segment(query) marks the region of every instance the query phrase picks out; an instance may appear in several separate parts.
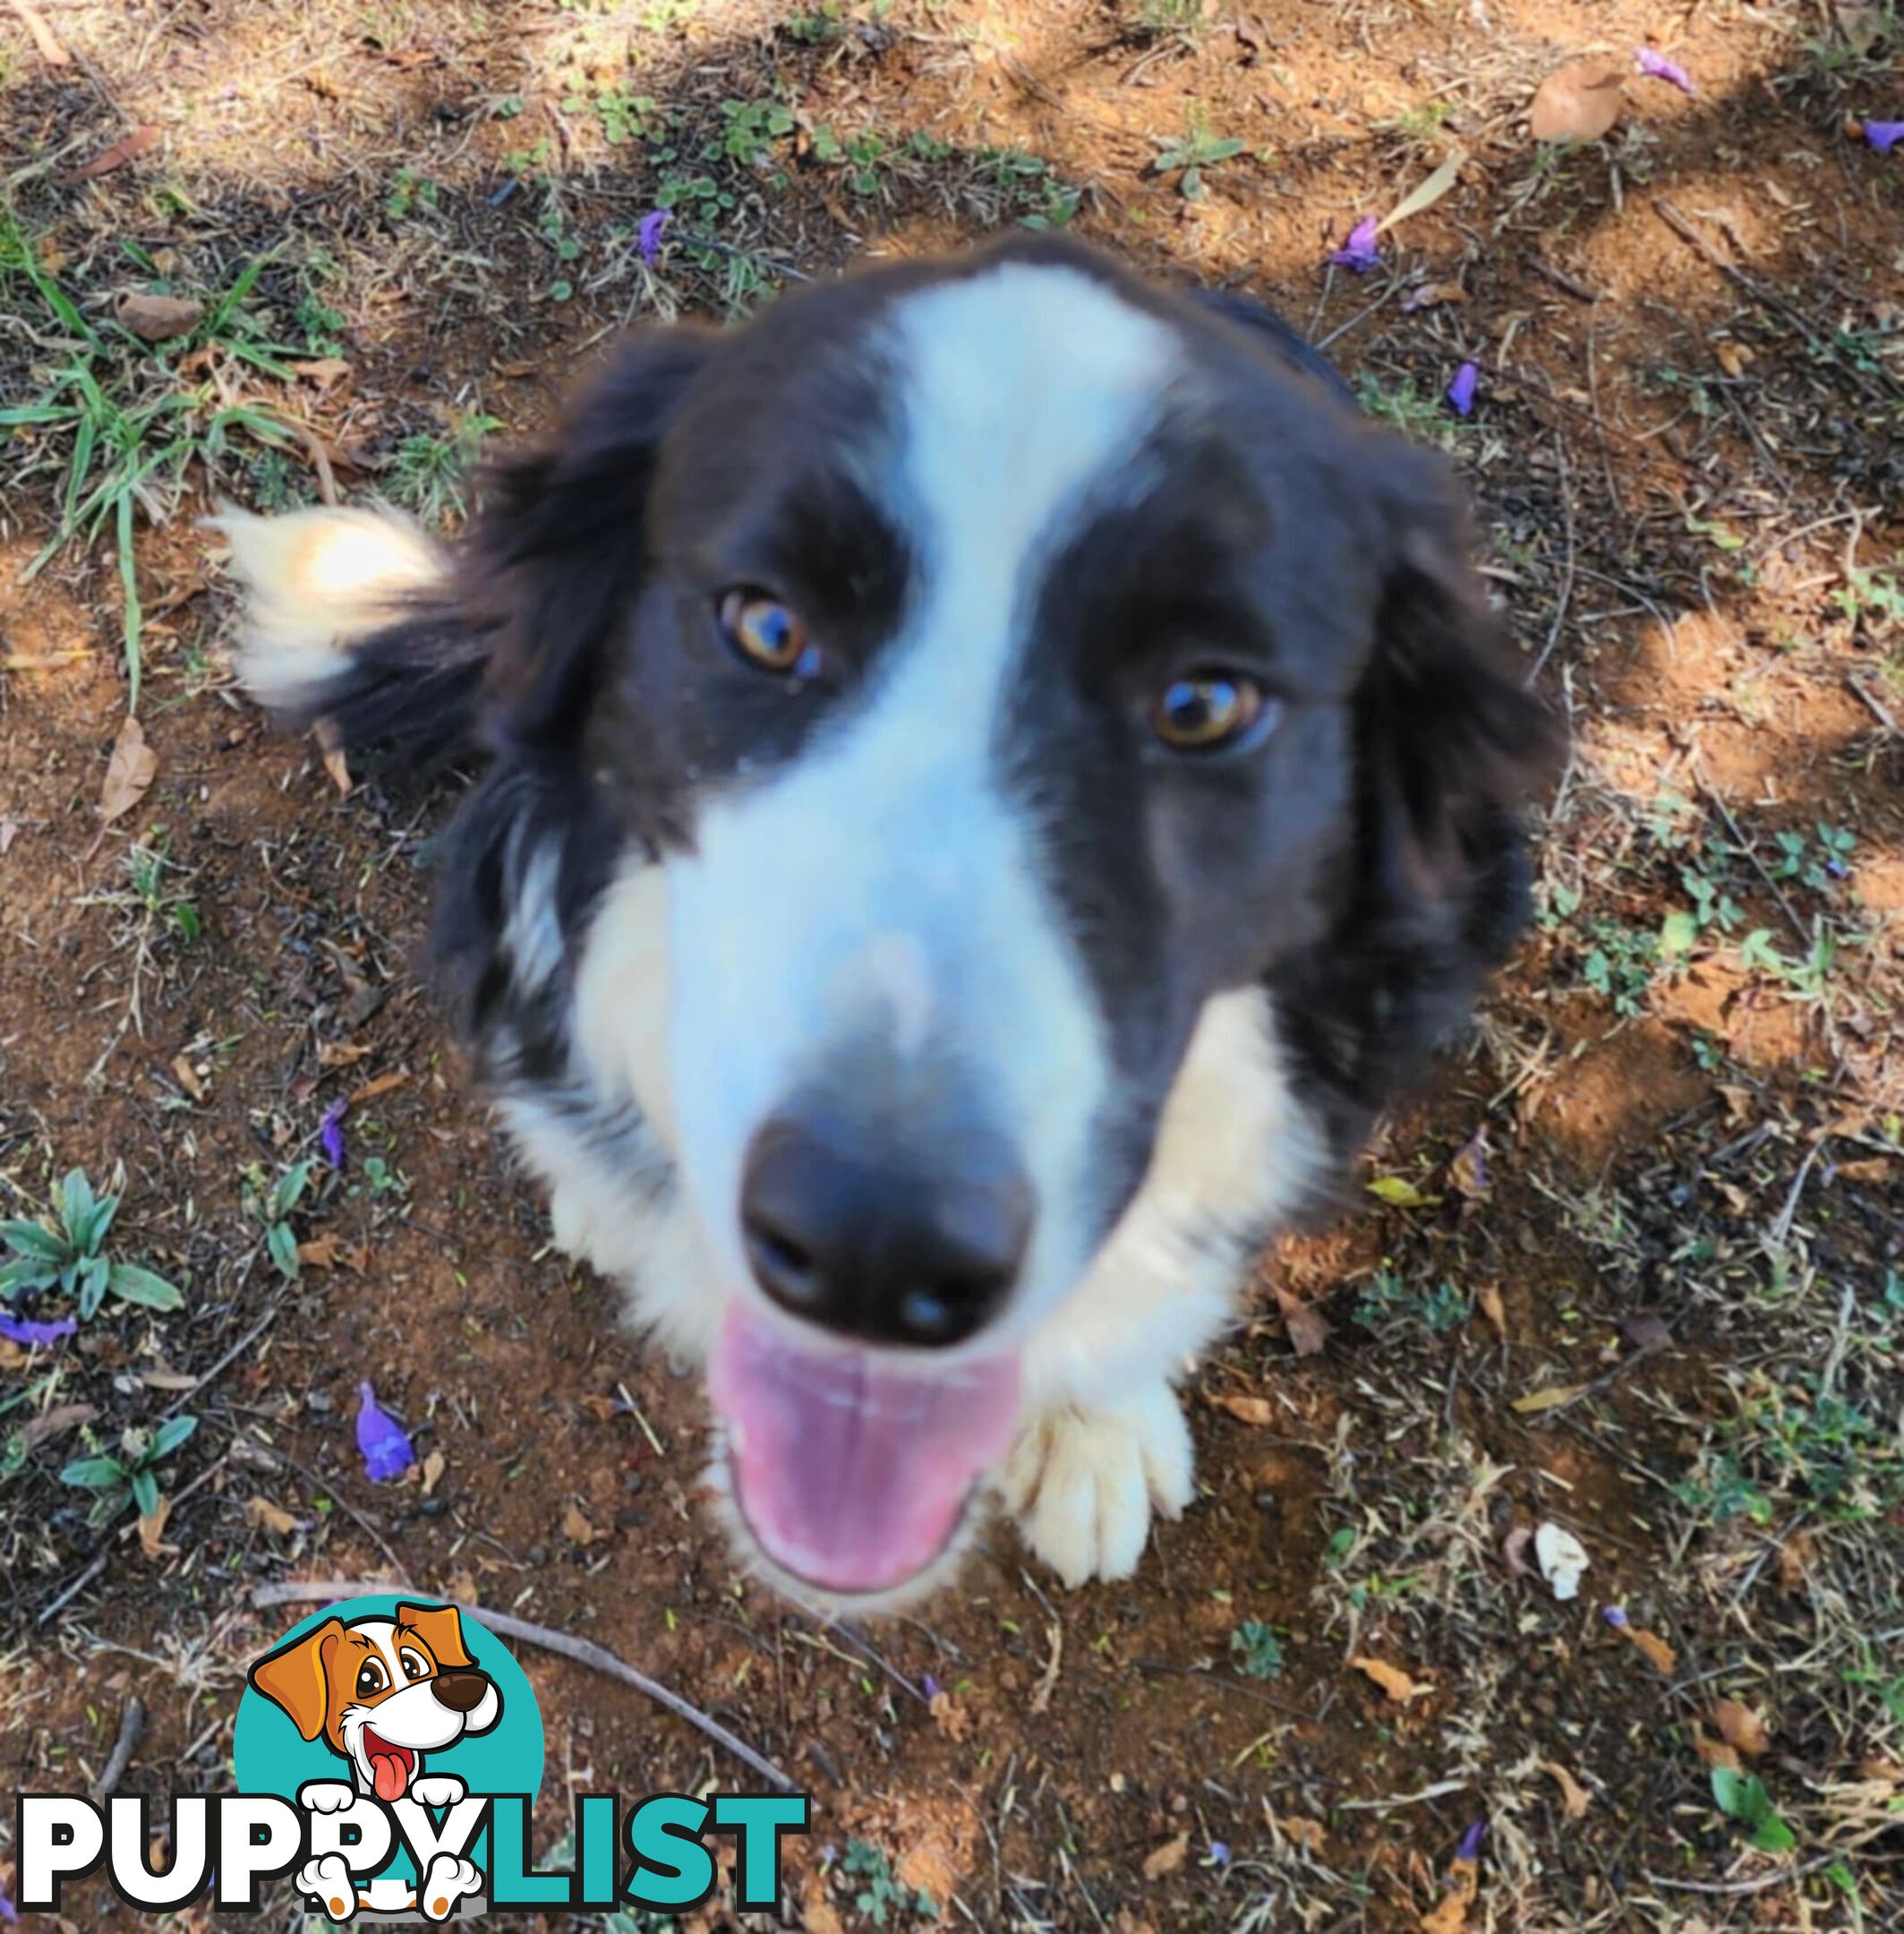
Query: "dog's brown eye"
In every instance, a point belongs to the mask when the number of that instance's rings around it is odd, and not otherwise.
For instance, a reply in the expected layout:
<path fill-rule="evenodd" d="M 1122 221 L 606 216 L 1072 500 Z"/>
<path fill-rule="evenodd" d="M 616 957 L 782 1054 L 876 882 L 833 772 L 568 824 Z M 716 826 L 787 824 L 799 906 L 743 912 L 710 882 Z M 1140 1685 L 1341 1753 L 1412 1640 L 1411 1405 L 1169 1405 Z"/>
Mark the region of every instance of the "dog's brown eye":
<path fill-rule="evenodd" d="M 418 1652 L 411 1648 L 406 1647 L 399 1651 L 398 1659 L 408 1680 L 413 1682 L 429 1676 L 430 1669 L 429 1664 Z"/>
<path fill-rule="evenodd" d="M 723 633 L 736 650 L 756 667 L 785 675 L 811 676 L 818 670 L 818 651 L 810 639 L 806 625 L 788 605 L 762 593 L 745 589 L 729 590 L 721 600 L 719 616 Z"/>
<path fill-rule="evenodd" d="M 389 1682 L 387 1671 L 380 1660 L 368 1659 L 360 1668 L 355 1685 L 356 1695 L 361 1699 L 373 1698 L 386 1689 Z"/>
<path fill-rule="evenodd" d="M 1251 731 L 1273 703 L 1251 679 L 1217 671 L 1174 679 L 1159 696 L 1153 709 L 1152 723 L 1158 738 L 1174 751 L 1208 752 L 1233 744 Z"/>

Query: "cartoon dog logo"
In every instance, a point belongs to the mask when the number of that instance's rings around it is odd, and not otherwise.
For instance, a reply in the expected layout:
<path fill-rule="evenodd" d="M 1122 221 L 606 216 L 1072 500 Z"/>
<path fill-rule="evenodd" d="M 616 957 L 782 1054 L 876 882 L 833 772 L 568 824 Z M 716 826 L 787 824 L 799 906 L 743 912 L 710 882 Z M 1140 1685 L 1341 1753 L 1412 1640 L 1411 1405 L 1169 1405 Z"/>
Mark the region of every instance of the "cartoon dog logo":
<path fill-rule="evenodd" d="M 255 1663 L 249 1676 L 252 1686 L 287 1714 L 306 1742 L 320 1740 L 351 1769 L 351 1780 L 306 1782 L 299 1788 L 299 1803 L 315 1812 L 338 1812 L 366 1794 L 388 1803 L 407 1797 L 430 1807 L 452 1805 L 465 1796 L 465 1782 L 453 1775 L 424 1773 L 424 1754 L 440 1754 L 464 1738 L 492 1731 L 502 1716 L 500 1690 L 469 1655 L 457 1609 L 397 1604 L 393 1616 L 363 1616 L 346 1622 L 334 1616 Z M 419 1905 L 434 1921 L 482 1884 L 481 1873 L 469 1861 L 439 1856 L 408 1901 L 384 1900 L 380 1883 L 371 1883 L 378 1898 L 359 1898 L 344 1861 L 333 1856 L 312 1861 L 296 1876 L 300 1890 L 328 1906 L 333 1919 L 345 1919 L 358 1905 L 380 1909 Z"/>

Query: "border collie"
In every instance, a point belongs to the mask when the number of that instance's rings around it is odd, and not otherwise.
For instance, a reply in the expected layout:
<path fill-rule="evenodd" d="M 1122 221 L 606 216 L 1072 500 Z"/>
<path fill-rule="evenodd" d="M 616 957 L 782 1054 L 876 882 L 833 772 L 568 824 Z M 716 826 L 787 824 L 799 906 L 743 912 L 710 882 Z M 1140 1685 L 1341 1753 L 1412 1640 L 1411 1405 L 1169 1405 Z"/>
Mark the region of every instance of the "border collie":
<path fill-rule="evenodd" d="M 241 673 L 260 702 L 342 745 L 482 764 L 442 843 L 435 954 L 484 1080 L 523 1158 L 551 1191 L 557 1241 L 628 1286 L 635 1315 L 704 1370 L 722 1431 L 717 1483 L 743 1551 L 794 1595 L 869 1607 L 943 1579 L 995 1497 L 1066 1583 L 1131 1573 L 1156 1514 L 1176 1516 L 1193 1496 L 1191 1439 L 1173 1386 L 1232 1318 L 1239 1284 L 1266 1238 L 1338 1183 L 1379 1106 L 1463 1014 L 1524 919 L 1528 864 L 1516 804 L 1541 766 L 1550 728 L 1506 655 L 1447 466 L 1360 416 L 1336 374 L 1282 321 L 1243 298 L 1163 291 L 1070 241 L 1022 237 L 967 256 L 872 268 L 786 297 L 739 327 L 664 329 L 628 338 L 541 447 L 502 465 L 467 535 L 448 551 L 383 509 L 222 518 L 248 606 Z"/>

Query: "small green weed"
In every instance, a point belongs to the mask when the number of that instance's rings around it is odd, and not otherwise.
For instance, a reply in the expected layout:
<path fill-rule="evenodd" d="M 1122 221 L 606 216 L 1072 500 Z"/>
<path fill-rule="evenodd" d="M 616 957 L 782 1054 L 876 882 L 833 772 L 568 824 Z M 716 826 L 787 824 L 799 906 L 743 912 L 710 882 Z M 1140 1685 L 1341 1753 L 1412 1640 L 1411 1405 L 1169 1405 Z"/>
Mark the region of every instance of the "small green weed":
<path fill-rule="evenodd" d="M 1900 584 L 1896 569 L 1880 568 L 1872 569 L 1854 569 L 1849 572 L 1846 585 L 1831 594 L 1831 601 L 1846 619 L 1855 625 L 1874 618 L 1888 624 L 1904 623 L 1904 584 Z"/>
<path fill-rule="evenodd" d="M 427 522 L 439 523 L 464 510 L 465 481 L 479 459 L 484 439 L 504 427 L 498 419 L 474 412 L 459 415 L 448 434 L 414 433 L 402 440 L 387 485 L 390 497 L 414 510 Z"/>
<path fill-rule="evenodd" d="M 855 1895 L 855 1906 L 876 1926 L 884 1929 L 893 1916 L 910 1914 L 935 1918 L 938 1907 L 928 1894 L 904 1885 L 895 1878 L 889 1857 L 884 1851 L 863 1839 L 850 1839 L 840 1869 L 844 1874 L 865 1883 Z"/>
<path fill-rule="evenodd" d="M 1815 892 L 1825 893 L 1849 876 L 1851 856 L 1857 845 L 1857 836 L 1851 830 L 1820 821 L 1815 823 L 1815 839 L 1800 832 L 1782 831 L 1773 835 L 1779 854 L 1769 868 L 1774 877 L 1783 880 L 1797 880 Z"/>
<path fill-rule="evenodd" d="M 1155 175 L 1177 175 L 1179 191 L 1186 199 L 1198 200 L 1205 193 L 1204 176 L 1208 171 L 1243 152 L 1246 143 L 1240 139 L 1214 137 L 1201 111 L 1193 107 L 1187 114 L 1185 133 L 1163 143 L 1150 168 Z"/>
<path fill-rule="evenodd" d="M 1193 41 L 1208 28 L 1207 0 L 1138 0 L 1135 26 L 1140 37 L 1151 39 L 1180 39 Z"/>
<path fill-rule="evenodd" d="M 189 894 L 167 886 L 167 875 L 182 870 L 169 858 L 169 841 L 156 828 L 157 846 L 134 845 L 124 856 L 133 891 L 149 920 L 163 927 L 188 945 L 198 942 L 201 933 L 201 920 L 197 906 Z"/>
<path fill-rule="evenodd" d="M 1798 1844 L 1796 1836 L 1777 1812 L 1763 1783 L 1757 1777 L 1722 1766 L 1712 1768 L 1711 1784 L 1714 1800 L 1721 1812 L 1748 1831 L 1750 1845 L 1761 1852 L 1777 1853 L 1789 1852 Z"/>
<path fill-rule="evenodd" d="M 1230 1634 L 1229 1649 L 1240 1671 L 1252 1679 L 1268 1681 L 1281 1677 L 1285 1662 L 1280 1641 L 1272 1626 L 1259 1621 L 1243 1621 Z"/>
<path fill-rule="evenodd" d="M 308 1190 L 315 1164 L 308 1160 L 291 1164 L 273 1181 L 268 1182 L 261 1168 L 255 1164 L 247 1170 L 243 1195 L 247 1211 L 264 1227 L 267 1253 L 281 1277 L 289 1281 L 298 1280 L 301 1271 L 297 1237 L 291 1219 Z"/>
<path fill-rule="evenodd" d="M 647 139 L 661 124 L 656 101 L 650 96 L 631 94 L 625 87 L 611 86 L 594 89 L 593 95 L 573 94 L 562 100 L 562 111 L 574 116 L 592 113 L 600 124 L 604 141 L 619 147 L 631 140 Z"/>
<path fill-rule="evenodd" d="M 69 1462 L 60 1473 L 63 1485 L 99 1493 L 89 1513 L 89 1521 L 97 1528 L 119 1515 L 131 1502 L 143 1518 L 152 1517 L 161 1502 L 156 1468 L 197 1431 L 198 1418 L 185 1414 L 166 1419 L 152 1433 L 132 1427 L 124 1432 L 118 1454 L 98 1454 Z"/>
<path fill-rule="evenodd" d="M 773 99 L 745 101 L 731 98 L 721 103 L 722 126 L 721 150 L 727 158 L 749 167 L 760 167 L 772 159 L 777 144 L 794 132 L 795 123 L 791 109 L 782 101 Z"/>
<path fill-rule="evenodd" d="M 1377 1331 L 1402 1326 L 1421 1328 L 1431 1335 L 1444 1335 L 1462 1326 L 1471 1312 L 1467 1298 L 1452 1285 L 1444 1281 L 1421 1290 L 1408 1285 L 1392 1263 L 1386 1262 L 1370 1276 L 1353 1313 L 1353 1320 L 1362 1328 Z"/>
<path fill-rule="evenodd" d="M 38 1220 L 21 1219 L 0 1222 L 0 1236 L 15 1258 L 0 1268 L 0 1297 L 10 1301 L 21 1293 L 44 1293 L 55 1289 L 77 1297 L 78 1316 L 85 1321 L 96 1314 L 107 1295 L 162 1312 L 182 1307 L 183 1295 L 171 1282 L 139 1264 L 115 1261 L 106 1253 L 105 1241 L 121 1204 L 118 1194 L 97 1195 L 83 1170 L 74 1168 L 62 1181 L 49 1217 Z"/>
<path fill-rule="evenodd" d="M 1587 929 L 1590 945 L 1580 964 L 1583 982 L 1609 1001 L 1618 1014 L 1630 1018 L 1644 1013 L 1647 995 L 1661 956 L 1660 937 L 1610 920 L 1594 920 Z"/>
<path fill-rule="evenodd" d="M 403 222 L 420 213 L 434 212 L 440 200 L 437 184 L 405 167 L 396 171 L 384 203 L 386 217 L 394 223 Z"/>

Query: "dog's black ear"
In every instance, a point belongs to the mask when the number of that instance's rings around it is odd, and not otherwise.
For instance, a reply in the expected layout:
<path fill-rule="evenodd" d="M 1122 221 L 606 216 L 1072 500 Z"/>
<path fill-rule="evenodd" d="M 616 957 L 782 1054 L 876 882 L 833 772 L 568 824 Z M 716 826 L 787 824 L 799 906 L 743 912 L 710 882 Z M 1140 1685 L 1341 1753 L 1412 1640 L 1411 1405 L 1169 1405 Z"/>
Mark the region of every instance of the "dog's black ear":
<path fill-rule="evenodd" d="M 1500 618 L 1475 567 L 1465 502 L 1441 459 L 1370 430 L 1369 476 L 1385 522 L 1376 642 L 1354 699 L 1355 846 L 1352 881 L 1328 943 L 1273 977 L 1285 1027 L 1345 1153 L 1364 1134 L 1374 1113 L 1464 1017 L 1487 972 L 1503 960 L 1527 917 L 1532 877 L 1522 805 L 1553 764 L 1559 739 L 1550 715 L 1525 688 Z"/>
<path fill-rule="evenodd" d="M 489 673 L 488 731 L 498 746 L 556 748 L 571 742 L 595 696 L 613 626 L 628 606 L 646 566 L 645 509 L 663 432 L 693 380 L 713 352 L 717 332 L 682 326 L 632 337 L 565 408 L 555 429 L 537 446 L 503 460 L 490 474 L 469 545 L 476 573 L 473 601 L 499 629 Z"/>

